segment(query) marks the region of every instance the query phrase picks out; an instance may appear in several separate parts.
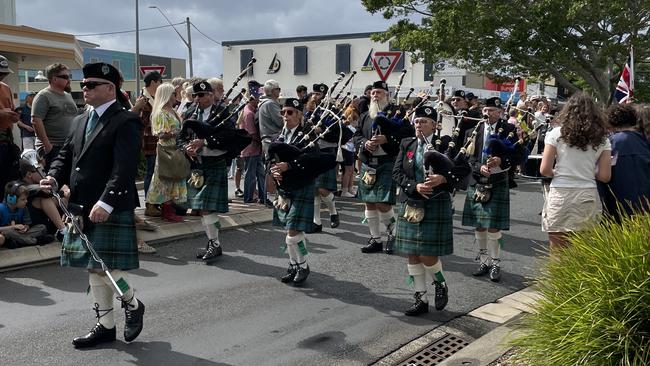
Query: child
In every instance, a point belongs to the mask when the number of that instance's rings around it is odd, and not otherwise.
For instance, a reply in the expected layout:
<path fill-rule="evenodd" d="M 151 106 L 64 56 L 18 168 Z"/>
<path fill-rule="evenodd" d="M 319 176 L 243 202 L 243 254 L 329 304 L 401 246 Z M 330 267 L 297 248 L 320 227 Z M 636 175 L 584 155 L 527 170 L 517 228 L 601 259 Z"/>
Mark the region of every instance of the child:
<path fill-rule="evenodd" d="M 11 249 L 29 246 L 42 245 L 51 242 L 54 238 L 46 233 L 46 227 L 43 225 L 35 225 L 30 228 L 31 222 L 28 210 L 26 209 L 28 194 L 27 188 L 18 181 L 8 182 L 5 188 L 5 195 L 3 203 L 0 203 L 0 232 L 5 240 L 0 239 L 3 246 Z"/>
<path fill-rule="evenodd" d="M 67 231 L 61 215 L 57 207 L 57 203 L 51 194 L 42 190 L 35 190 L 28 193 L 28 199 L 27 208 L 31 219 L 34 224 L 44 224 L 48 233 L 55 233 L 57 240 L 62 241 L 63 237 Z M 40 180 L 43 178 L 36 168 L 24 159 L 20 159 L 20 173 L 22 178 L 22 182 L 26 185 L 39 184 Z M 69 195 L 69 190 L 65 185 L 62 189 L 64 202 L 66 202 Z"/>

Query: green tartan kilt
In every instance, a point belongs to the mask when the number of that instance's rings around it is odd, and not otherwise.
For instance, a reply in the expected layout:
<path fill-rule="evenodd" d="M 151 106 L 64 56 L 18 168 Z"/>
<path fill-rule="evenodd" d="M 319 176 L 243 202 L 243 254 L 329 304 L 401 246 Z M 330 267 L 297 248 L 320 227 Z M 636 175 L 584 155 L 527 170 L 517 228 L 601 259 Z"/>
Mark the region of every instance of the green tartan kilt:
<path fill-rule="evenodd" d="M 204 178 L 204 185 L 198 189 L 188 185 L 188 204 L 189 208 L 197 210 L 204 210 L 222 213 L 228 212 L 228 190 L 227 169 L 225 159 L 212 157 L 202 157 L 202 164 L 198 168 L 202 170 Z"/>
<path fill-rule="evenodd" d="M 288 212 L 281 211 L 274 207 L 273 218 L 273 225 L 282 227 L 287 230 L 307 231 L 313 227 L 314 201 L 314 193 L 315 187 L 313 183 L 299 189 L 293 190 L 288 193 L 291 195 L 291 205 Z"/>
<path fill-rule="evenodd" d="M 469 186 L 467 190 L 467 194 L 464 206 L 462 220 L 462 225 L 478 228 L 490 228 L 504 230 L 509 230 L 510 216 L 508 173 L 498 174 L 499 179 L 492 182 L 493 187 L 491 194 L 491 199 L 485 204 L 474 202 L 473 197 L 477 187 Z"/>
<path fill-rule="evenodd" d="M 134 211 L 118 212 L 112 212 L 106 222 L 95 224 L 89 223 L 84 226 L 83 230 L 94 249 L 109 269 L 116 269 L 127 270 L 139 268 L 139 263 L 134 215 Z M 68 267 L 77 267 L 91 269 L 101 269 L 101 265 L 93 259 L 79 235 L 74 234 L 70 230 L 64 237 L 61 256 L 61 266 Z"/>
<path fill-rule="evenodd" d="M 337 181 L 337 167 L 335 167 L 323 173 L 318 176 L 315 181 L 315 188 L 322 188 L 326 189 L 330 191 L 336 191 L 338 186 Z"/>
<path fill-rule="evenodd" d="M 394 162 L 387 162 L 372 168 L 376 168 L 376 182 L 371 186 L 366 185 L 363 181 L 363 177 L 368 167 L 365 163 L 362 163 L 360 174 L 360 178 L 358 182 L 357 198 L 363 202 L 372 203 L 386 203 L 394 206 L 396 202 L 396 184 L 392 177 L 392 173 Z"/>
<path fill-rule="evenodd" d="M 452 204 L 449 192 L 439 192 L 437 196 L 433 197 L 425 202 L 425 212 L 424 219 L 418 223 L 411 223 L 405 220 L 403 216 L 406 208 L 406 203 L 399 204 L 398 215 L 396 235 L 396 248 L 398 252 L 406 255 L 429 256 L 441 256 L 453 254 L 453 231 Z"/>

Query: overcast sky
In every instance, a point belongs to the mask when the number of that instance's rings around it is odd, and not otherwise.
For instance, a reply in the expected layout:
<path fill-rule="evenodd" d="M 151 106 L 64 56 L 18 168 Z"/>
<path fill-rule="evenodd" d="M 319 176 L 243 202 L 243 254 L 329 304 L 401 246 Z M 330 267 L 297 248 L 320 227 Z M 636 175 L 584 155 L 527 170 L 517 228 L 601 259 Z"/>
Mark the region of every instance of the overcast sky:
<path fill-rule="evenodd" d="M 197 28 L 216 41 L 223 41 L 381 31 L 386 29 L 389 24 L 380 14 L 372 15 L 363 8 L 360 0 L 288 0 L 284 1 L 222 0 L 139 0 L 139 16 L 140 28 L 154 27 L 168 24 L 156 9 L 149 9 L 150 4 L 158 6 L 173 23 L 184 21 L 187 16 Z M 96 1 L 92 0 L 36 0 L 24 1 L 16 1 L 18 25 L 25 25 L 46 30 L 78 35 L 129 30 L 135 29 L 135 0 Z M 172 28 L 140 31 L 140 53 L 188 59 L 187 48 Z M 217 76 L 222 73 L 222 57 L 221 46 L 211 41 L 192 28 L 192 40 L 195 75 L 204 77 Z M 135 52 L 135 32 L 125 34 L 77 37 L 83 40 L 99 44 L 100 48 L 131 52 Z M 177 27 L 181 34 L 186 35 L 186 29 L 184 25 Z"/>

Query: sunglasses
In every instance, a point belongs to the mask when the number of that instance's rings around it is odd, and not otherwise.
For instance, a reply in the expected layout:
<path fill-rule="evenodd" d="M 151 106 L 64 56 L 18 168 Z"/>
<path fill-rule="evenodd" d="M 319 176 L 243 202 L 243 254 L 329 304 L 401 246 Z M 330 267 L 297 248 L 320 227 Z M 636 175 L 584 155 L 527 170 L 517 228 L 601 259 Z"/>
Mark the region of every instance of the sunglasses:
<path fill-rule="evenodd" d="M 85 88 L 89 90 L 91 90 L 95 88 L 100 85 L 104 85 L 111 84 L 108 82 L 100 82 L 92 81 L 89 81 L 85 82 L 80 82 L 80 85 L 81 89 Z"/>
<path fill-rule="evenodd" d="M 72 76 L 68 74 L 64 74 L 60 75 L 55 75 L 55 77 L 63 79 L 68 80 L 72 78 Z"/>
<path fill-rule="evenodd" d="M 196 93 L 192 95 L 194 99 L 195 98 L 197 97 L 201 98 L 209 94 L 207 93 Z"/>
<path fill-rule="evenodd" d="M 281 113 L 282 116 L 286 115 L 288 116 L 292 116 L 294 113 L 294 111 L 292 110 L 282 110 Z"/>

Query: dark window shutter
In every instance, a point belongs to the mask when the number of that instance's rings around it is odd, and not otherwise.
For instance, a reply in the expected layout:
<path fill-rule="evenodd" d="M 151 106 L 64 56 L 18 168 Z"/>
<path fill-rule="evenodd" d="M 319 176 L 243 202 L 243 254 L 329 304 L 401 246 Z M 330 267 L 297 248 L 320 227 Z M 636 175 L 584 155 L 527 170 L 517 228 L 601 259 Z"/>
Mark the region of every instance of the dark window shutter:
<path fill-rule="evenodd" d="M 346 74 L 350 72 L 350 54 L 351 44 L 336 44 L 336 73 L 338 74 L 342 72 Z"/>
<path fill-rule="evenodd" d="M 400 51 L 402 50 L 394 46 L 390 45 L 390 51 L 399 51 L 401 52 L 401 56 L 398 61 L 395 67 L 392 71 L 393 72 L 402 72 L 403 68 L 404 70 L 405 60 L 405 53 Z"/>
<path fill-rule="evenodd" d="M 433 81 L 434 65 L 429 63 L 425 63 L 424 66 L 424 81 Z"/>
<path fill-rule="evenodd" d="M 305 46 L 295 46 L 294 49 L 294 75 L 306 75 L 308 72 L 308 54 L 307 56 L 308 48 Z"/>
<path fill-rule="evenodd" d="M 240 51 L 240 70 L 243 70 L 248 64 L 253 57 L 253 49 L 243 49 L 241 50 Z M 248 71 L 247 76 L 253 76 L 253 71 L 254 67 Z"/>

